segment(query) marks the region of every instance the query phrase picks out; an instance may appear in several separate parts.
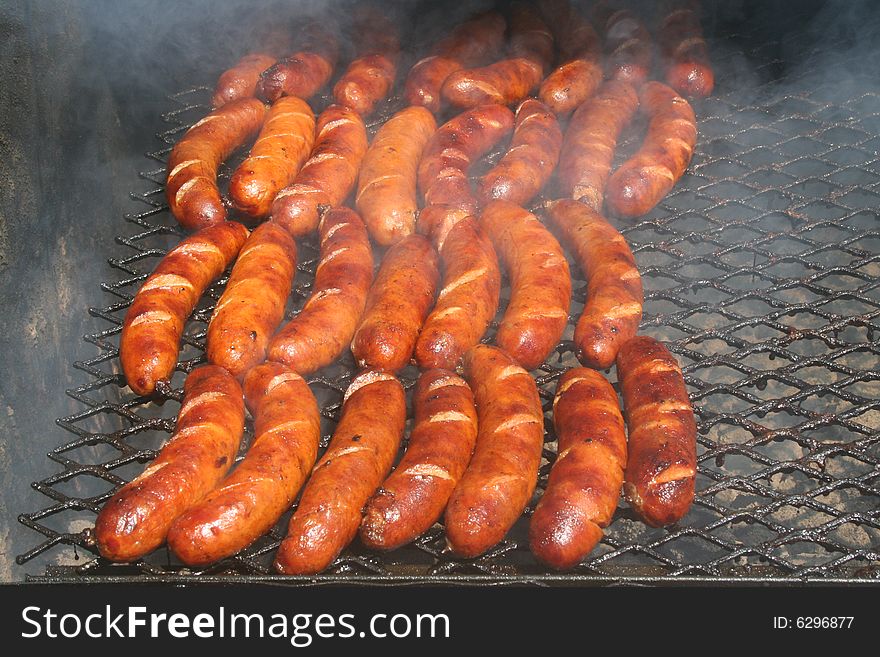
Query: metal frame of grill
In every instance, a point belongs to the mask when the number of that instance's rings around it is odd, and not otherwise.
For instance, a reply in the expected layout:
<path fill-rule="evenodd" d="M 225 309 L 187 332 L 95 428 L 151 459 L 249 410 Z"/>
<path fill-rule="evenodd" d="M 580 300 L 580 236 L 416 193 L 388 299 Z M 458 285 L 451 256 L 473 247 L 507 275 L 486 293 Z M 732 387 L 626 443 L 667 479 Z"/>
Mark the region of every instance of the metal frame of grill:
<path fill-rule="evenodd" d="M 80 552 L 93 553 L 87 528 L 115 489 L 143 469 L 172 430 L 185 372 L 204 361 L 205 327 L 226 278 L 211 287 L 188 324 L 178 369 L 163 401 L 142 399 L 127 390 L 118 365 L 118 334 L 131 297 L 167 249 L 182 237 L 164 202 L 164 160 L 177 138 L 206 112 L 210 90 L 204 86 L 174 94 L 161 149 L 147 155 L 160 165 L 141 174 L 142 189 L 131 196 L 141 210 L 125 216 L 137 232 L 117 239 L 126 254 L 110 260 L 116 279 L 101 286 L 115 301 L 89 311 L 107 327 L 84 338 L 99 349 L 95 358 L 73 364 L 90 379 L 67 393 L 82 405 L 82 411 L 57 421 L 72 437 L 47 455 L 62 469 L 33 485 L 51 500 L 47 507 L 18 518 L 44 539 L 17 560 L 45 564 L 45 573 L 28 577 L 32 581 L 119 582 L 184 582 L 369 583 L 717 584 L 870 583 L 880 580 L 880 339 L 880 223 L 876 209 L 880 202 L 880 85 L 853 96 L 838 97 L 830 88 L 760 84 L 748 100 L 721 93 L 697 105 L 700 138 L 689 172 L 653 212 L 636 224 L 618 224 L 633 249 L 645 285 L 646 301 L 641 331 L 664 341 L 681 362 L 698 420 L 698 472 L 695 502 L 685 520 L 667 529 L 651 529 L 639 521 L 623 502 L 599 547 L 578 567 L 567 573 L 546 572 L 533 560 L 525 540 L 531 505 L 503 543 L 478 560 L 457 560 L 447 553 L 440 525 L 411 545 L 385 555 L 352 545 L 328 571 L 312 578 L 274 575 L 270 559 L 284 534 L 289 512 L 268 535 L 236 556 L 201 570 L 185 568 L 164 547 L 133 565 L 110 564 L 98 556 L 79 562 Z M 547 434 L 536 499 L 543 489 L 556 450 L 549 410 L 557 377 L 576 362 L 570 339 L 587 287 L 574 266 L 572 317 L 561 345 L 535 374 L 544 404 Z M 323 446 L 328 442 L 354 363 L 349 355 L 308 380 L 322 407 Z M 317 254 L 315 242 L 303 242 L 288 316 L 307 298 Z M 619 160 L 639 142 L 636 129 L 622 145 Z M 754 50 L 749 55 L 771 68 L 781 63 Z M 718 69 L 735 65 L 735 52 L 717 58 Z M 417 373 L 411 366 L 400 377 L 409 391 Z M 243 451 L 252 434 L 248 423 Z"/>

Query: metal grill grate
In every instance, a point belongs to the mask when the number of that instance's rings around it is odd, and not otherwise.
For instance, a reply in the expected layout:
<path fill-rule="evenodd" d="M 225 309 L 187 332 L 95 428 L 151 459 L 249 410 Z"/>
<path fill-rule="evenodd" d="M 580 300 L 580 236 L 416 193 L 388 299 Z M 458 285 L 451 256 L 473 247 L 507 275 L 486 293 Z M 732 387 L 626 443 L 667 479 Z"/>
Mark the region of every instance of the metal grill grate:
<path fill-rule="evenodd" d="M 163 117 L 171 128 L 158 136 L 166 146 L 150 155 L 157 167 L 142 174 L 143 188 L 132 196 L 143 211 L 125 217 L 139 232 L 118 240 L 126 254 L 110 261 L 118 279 L 101 287 L 119 301 L 89 312 L 108 326 L 84 339 L 99 347 L 97 357 L 74 365 L 88 374 L 90 381 L 68 392 L 84 409 L 58 422 L 72 437 L 48 455 L 62 470 L 33 485 L 52 500 L 48 507 L 19 517 L 45 539 L 18 559 L 21 564 L 41 555 L 47 571 L 31 580 L 124 581 L 149 579 L 177 581 L 390 582 L 713 582 L 868 581 L 880 577 L 880 366 L 880 226 L 876 209 L 880 203 L 880 88 L 839 97 L 831 87 L 803 85 L 793 92 L 791 83 L 758 85 L 751 99 L 723 91 L 698 105 L 699 139 L 694 162 L 673 192 L 644 221 L 620 227 L 633 248 L 644 282 L 647 302 L 641 331 L 665 341 L 681 362 L 697 415 L 699 467 L 696 500 L 686 519 L 669 529 L 652 529 L 639 522 L 623 502 L 599 547 L 573 572 L 553 575 L 538 566 L 526 548 L 527 512 L 504 543 L 478 561 L 457 561 L 445 553 L 441 526 L 414 544 L 384 556 L 353 545 L 327 573 L 307 579 L 274 576 L 270 563 L 290 515 L 286 513 L 274 530 L 240 555 L 199 571 L 183 568 L 164 548 L 132 565 L 113 565 L 96 556 L 79 563 L 79 552 L 91 553 L 87 528 L 116 487 L 137 474 L 171 432 L 185 372 L 202 362 L 206 322 L 226 280 L 214 284 L 188 325 L 181 360 L 166 404 L 135 397 L 124 386 L 117 355 L 119 328 L 132 296 L 164 252 L 182 237 L 163 203 L 164 159 L 178 137 L 207 111 L 208 88 L 189 89 L 170 98 L 176 107 Z M 572 321 L 557 352 L 535 374 L 544 401 L 548 434 L 538 493 L 543 489 L 555 449 L 549 410 L 557 377 L 575 362 L 570 341 L 574 322 L 582 306 L 585 282 L 575 277 Z M 350 356 L 309 381 L 323 408 L 325 445 L 354 366 Z M 294 313 L 307 296 L 317 252 L 314 242 L 301 247 L 299 271 L 289 309 Z M 636 129 L 621 149 L 623 155 L 639 141 Z M 417 373 L 409 367 L 401 376 L 410 389 Z M 735 64 L 735 57 L 720 58 L 718 68 Z"/>

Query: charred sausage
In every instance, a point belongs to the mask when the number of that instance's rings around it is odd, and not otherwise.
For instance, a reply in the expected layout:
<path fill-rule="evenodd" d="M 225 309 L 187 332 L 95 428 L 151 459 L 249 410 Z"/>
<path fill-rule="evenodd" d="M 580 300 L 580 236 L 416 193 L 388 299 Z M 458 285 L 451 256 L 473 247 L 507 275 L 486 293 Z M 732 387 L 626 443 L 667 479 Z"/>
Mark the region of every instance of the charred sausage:
<path fill-rule="evenodd" d="M 698 13 L 693 7 L 682 6 L 675 9 L 665 16 L 658 30 L 658 39 L 663 56 L 666 83 L 683 96 L 691 98 L 703 98 L 711 95 L 714 85 L 714 74 Z"/>
<path fill-rule="evenodd" d="M 339 55 L 338 41 L 335 33 L 317 21 L 311 21 L 304 26 L 302 33 L 302 43 L 299 51 L 278 61 L 262 73 L 258 88 L 258 95 L 266 101 L 272 103 L 282 96 L 296 96 L 304 100 L 311 98 L 330 80 Z"/>
<path fill-rule="evenodd" d="M 219 78 L 212 97 L 212 106 L 216 109 L 227 103 L 240 98 L 246 98 L 255 96 L 261 73 L 273 65 L 277 59 L 274 55 L 263 53 L 252 53 L 244 56 L 231 68 L 223 72 Z"/>
<path fill-rule="evenodd" d="M 644 24 L 635 14 L 627 10 L 607 11 L 599 22 L 605 41 L 605 72 L 607 78 L 625 81 L 637 86 L 643 83 L 649 78 L 653 62 L 653 43 L 649 32 Z"/>

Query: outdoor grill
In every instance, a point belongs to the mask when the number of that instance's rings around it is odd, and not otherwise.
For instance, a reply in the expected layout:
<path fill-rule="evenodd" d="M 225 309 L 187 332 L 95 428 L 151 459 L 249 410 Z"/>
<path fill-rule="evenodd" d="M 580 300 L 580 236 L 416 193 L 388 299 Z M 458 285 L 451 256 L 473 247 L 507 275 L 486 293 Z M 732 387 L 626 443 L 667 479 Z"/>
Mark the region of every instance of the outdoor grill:
<path fill-rule="evenodd" d="M 587 289 L 580 270 L 572 266 L 574 295 L 569 326 L 557 351 L 535 373 L 545 408 L 546 444 L 534 502 L 503 543 L 479 560 L 460 560 L 447 553 L 441 524 L 409 546 L 387 553 L 370 552 L 355 542 L 326 573 L 302 578 L 277 575 L 270 565 L 291 513 L 285 514 L 273 530 L 239 555 L 202 569 L 185 568 L 164 547 L 134 564 L 113 564 L 97 556 L 89 531 L 97 513 L 116 488 L 137 475 L 172 431 L 185 373 L 203 362 L 206 325 L 226 278 L 212 286 L 187 326 L 177 373 L 159 400 L 135 397 L 125 385 L 118 359 L 118 334 L 131 298 L 165 252 L 183 236 L 164 201 L 165 159 L 175 141 L 210 109 L 211 74 L 167 99 L 166 127 L 139 178 L 131 181 L 132 212 L 112 222 L 119 246 L 102 289 L 115 300 L 90 312 L 104 327 L 84 339 L 96 347 L 94 358 L 73 365 L 83 372 L 84 383 L 66 392 L 81 405 L 81 411 L 59 419 L 59 445 L 48 454 L 44 478 L 32 485 L 47 498 L 44 507 L 18 517 L 34 531 L 34 547 L 18 557 L 18 562 L 35 564 L 30 581 L 77 582 L 113 581 L 326 583 L 651 583 L 876 583 L 880 578 L 880 89 L 880 78 L 859 77 L 858 68 L 874 64 L 842 52 L 836 60 L 847 74 L 829 78 L 810 64 L 830 58 L 830 45 L 807 43 L 802 33 L 767 39 L 766 31 L 717 21 L 707 23 L 718 85 L 712 98 L 694 103 L 699 133 L 695 155 L 686 175 L 652 213 L 636 222 L 614 221 L 632 247 L 646 290 L 641 332 L 664 341 L 681 363 L 698 421 L 698 468 L 695 503 L 680 524 L 655 530 L 642 523 L 622 500 L 601 544 L 574 570 L 558 573 L 542 568 L 527 549 L 528 516 L 544 486 L 556 451 L 550 409 L 558 376 L 576 363 L 571 337 Z M 323 411 L 322 446 L 330 439 L 344 391 L 357 368 L 350 355 L 308 379 Z M 300 243 L 297 280 L 289 304 L 289 319 L 307 298 L 317 257 L 315 241 Z M 634 151 L 644 125 L 631 128 L 617 155 L 618 161 Z M 398 95 L 371 122 L 371 130 L 403 104 Z M 880 14 L 860 26 L 865 35 L 880 36 Z M 410 391 L 418 370 L 409 366 L 399 378 Z M 227 180 L 235 160 L 223 169 Z"/>

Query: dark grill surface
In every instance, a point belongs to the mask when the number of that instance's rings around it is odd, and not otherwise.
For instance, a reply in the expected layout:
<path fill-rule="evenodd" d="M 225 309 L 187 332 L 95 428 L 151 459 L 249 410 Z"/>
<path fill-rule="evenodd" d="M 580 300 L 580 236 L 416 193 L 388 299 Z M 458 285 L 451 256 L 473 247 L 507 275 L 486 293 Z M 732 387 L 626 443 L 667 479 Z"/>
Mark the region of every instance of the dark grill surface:
<path fill-rule="evenodd" d="M 184 568 L 163 548 L 134 565 L 114 565 L 94 555 L 87 530 L 114 489 L 140 472 L 171 432 L 186 372 L 202 362 L 206 323 L 226 281 L 215 283 L 188 325 L 180 364 L 165 404 L 134 397 L 125 386 L 118 363 L 118 334 L 130 299 L 164 253 L 182 237 L 164 202 L 164 159 L 185 128 L 208 112 L 209 89 L 201 87 L 173 95 L 162 144 L 132 197 L 139 209 L 118 225 L 121 256 L 111 261 L 114 279 L 102 286 L 113 302 L 89 311 L 107 327 L 84 338 L 99 348 L 94 359 L 74 364 L 88 380 L 68 393 L 82 404 L 82 411 L 57 421 L 71 435 L 49 454 L 55 473 L 33 485 L 48 497 L 46 508 L 19 517 L 43 539 L 19 559 L 46 567 L 30 580 L 75 581 L 240 581 L 271 580 L 294 584 L 321 582 L 487 582 L 612 583 L 870 581 L 880 578 L 880 367 L 880 224 L 876 210 L 880 196 L 880 90 L 876 82 L 856 91 L 834 79 L 816 81 L 809 73 L 773 80 L 786 63 L 776 58 L 779 43 L 752 49 L 715 51 L 720 86 L 714 97 L 696 104 L 700 136 L 692 166 L 671 194 L 638 225 L 618 223 L 634 251 L 647 293 L 641 332 L 665 341 L 682 365 L 697 416 L 699 467 L 695 505 L 679 525 L 655 530 L 638 521 L 623 501 L 600 546 L 575 570 L 558 575 L 541 569 L 527 550 L 525 516 L 502 545 L 477 561 L 456 561 L 446 554 L 440 525 L 413 545 L 388 554 L 370 553 L 354 544 L 327 573 L 309 579 L 274 576 L 270 563 L 290 515 L 244 553 L 200 571 Z M 575 297 L 570 325 L 556 354 L 535 373 L 546 410 L 547 441 L 536 500 L 543 488 L 556 450 L 549 410 L 558 375 L 576 363 L 570 341 L 586 286 L 573 267 Z M 350 356 L 309 381 L 323 408 L 325 445 L 354 366 Z M 301 247 L 299 272 L 289 308 L 291 317 L 307 297 L 317 254 L 314 242 Z M 723 86 L 748 62 L 762 62 L 747 93 Z M 622 148 L 620 157 L 633 150 L 640 136 L 636 127 Z M 401 376 L 409 390 L 417 372 L 409 367 Z"/>

